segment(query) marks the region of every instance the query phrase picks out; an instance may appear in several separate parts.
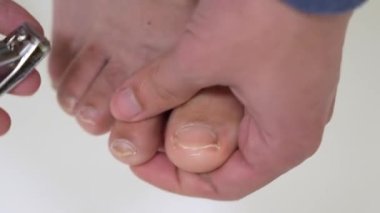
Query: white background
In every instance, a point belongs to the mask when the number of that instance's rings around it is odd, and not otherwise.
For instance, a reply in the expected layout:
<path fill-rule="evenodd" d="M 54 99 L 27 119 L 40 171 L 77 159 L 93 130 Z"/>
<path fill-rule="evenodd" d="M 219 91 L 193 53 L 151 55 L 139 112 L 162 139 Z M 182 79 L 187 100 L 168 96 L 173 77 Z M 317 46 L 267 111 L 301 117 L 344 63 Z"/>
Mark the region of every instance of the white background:
<path fill-rule="evenodd" d="M 372 1 L 357 12 L 350 25 L 345 51 L 342 76 L 334 119 L 327 129 L 322 146 L 318 153 L 302 165 L 283 176 L 267 187 L 240 201 L 232 202 L 218 202 L 177 196 L 159 190 L 139 180 L 131 174 L 127 168 L 112 158 L 107 149 L 106 137 L 93 137 L 83 132 L 75 122 L 61 111 L 56 103 L 54 94 L 50 86 L 45 63 L 40 66 L 43 82 L 42 88 L 36 96 L 28 98 L 1 97 L 0 104 L 10 112 L 14 120 L 11 132 L 0 140 L 0 213 L 66 213 L 173 212 L 210 212 L 223 213 L 227 212 L 292 213 L 302 212 L 313 213 L 329 212 L 362 213 L 375 213 L 380 212 L 380 86 L 380 1 Z M 18 0 L 40 20 L 48 33 L 51 28 L 51 0 L 38 1 Z"/>

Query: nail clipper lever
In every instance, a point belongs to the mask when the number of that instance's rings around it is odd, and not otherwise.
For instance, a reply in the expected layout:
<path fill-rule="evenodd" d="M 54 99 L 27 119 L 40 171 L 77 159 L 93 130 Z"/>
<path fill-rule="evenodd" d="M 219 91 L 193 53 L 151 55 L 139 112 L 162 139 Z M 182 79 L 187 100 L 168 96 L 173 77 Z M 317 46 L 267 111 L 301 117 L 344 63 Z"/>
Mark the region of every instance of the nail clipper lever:
<path fill-rule="evenodd" d="M 47 55 L 50 50 L 50 45 L 49 41 L 45 38 L 36 33 L 29 25 L 23 24 L 13 32 L 0 42 L 0 95 L 4 94 L 12 89 L 25 78 L 30 74 L 40 61 Z"/>

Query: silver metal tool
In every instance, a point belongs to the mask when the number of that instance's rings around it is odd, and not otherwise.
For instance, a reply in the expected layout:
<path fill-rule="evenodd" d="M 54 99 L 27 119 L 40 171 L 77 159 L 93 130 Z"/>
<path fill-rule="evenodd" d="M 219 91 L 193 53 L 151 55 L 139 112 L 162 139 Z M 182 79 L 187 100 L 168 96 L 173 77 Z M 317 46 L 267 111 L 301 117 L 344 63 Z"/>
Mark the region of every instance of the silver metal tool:
<path fill-rule="evenodd" d="M 0 41 L 0 96 L 5 93 L 9 91 L 17 85 L 21 81 L 28 76 L 42 59 L 47 55 L 50 50 L 50 44 L 48 40 L 44 37 L 35 32 L 29 25 L 23 24 L 13 32 L 7 36 L 7 37 Z"/>

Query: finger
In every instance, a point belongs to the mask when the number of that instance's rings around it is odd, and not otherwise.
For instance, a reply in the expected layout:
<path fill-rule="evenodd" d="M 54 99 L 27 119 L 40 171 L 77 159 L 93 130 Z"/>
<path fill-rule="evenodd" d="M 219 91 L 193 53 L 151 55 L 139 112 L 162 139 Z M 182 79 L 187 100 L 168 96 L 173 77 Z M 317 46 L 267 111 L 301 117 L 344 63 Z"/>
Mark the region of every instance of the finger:
<path fill-rule="evenodd" d="M 158 154 L 150 161 L 143 165 L 132 167 L 132 169 L 138 177 L 158 187 L 168 191 L 188 196 L 201 197 L 222 200 L 233 200 L 240 199 L 258 190 L 300 163 L 307 158 L 311 154 L 305 154 L 304 147 L 294 146 L 290 143 L 288 147 L 284 147 L 280 150 L 267 143 L 262 136 L 254 122 L 250 117 L 246 115 L 241 123 L 239 135 L 239 149 L 233 153 L 229 159 L 219 168 L 209 173 L 193 173 L 187 172 L 175 166 L 164 153 Z"/>
<path fill-rule="evenodd" d="M 0 108 L 0 136 L 4 135 L 9 129 L 10 128 L 11 120 L 9 116 L 4 110 Z"/>
<path fill-rule="evenodd" d="M 158 114 L 181 104 L 188 100 L 201 89 L 215 84 L 217 78 L 213 75 L 213 71 L 209 70 L 205 63 L 199 63 L 203 56 L 202 49 L 196 41 L 191 35 L 186 34 L 174 50 L 142 69 L 134 73 L 115 94 L 111 102 L 111 110 L 113 114 L 117 119 L 127 121 L 135 121 L 144 119 Z"/>
<path fill-rule="evenodd" d="M 19 84 L 9 92 L 12 94 L 22 96 L 28 96 L 34 94 L 39 88 L 41 82 L 41 78 L 38 72 L 37 71 L 33 71 L 30 75 L 28 75 L 26 79 L 23 80 L 21 84 Z"/>
<path fill-rule="evenodd" d="M 43 30 L 39 23 L 32 17 L 33 16 L 20 6 L 14 2 L 10 0 L 0 0 L 0 33 L 5 34 L 7 34 L 11 32 L 23 23 L 27 22 L 28 23 L 33 27 L 33 29 L 42 34 L 43 34 Z"/>
<path fill-rule="evenodd" d="M 171 161 L 179 168 L 186 171 L 197 173 L 201 173 L 213 171 L 219 167 L 227 160 L 237 147 L 239 128 L 243 113 L 243 110 L 240 104 L 234 97 L 227 88 L 221 87 L 215 87 L 203 90 L 186 103 L 174 109 L 171 113 L 166 129 L 166 134 L 165 151 Z"/>
<path fill-rule="evenodd" d="M 277 177 L 279 174 L 267 171 L 261 167 L 254 167 L 247 163 L 241 152 L 236 151 L 226 163 L 220 168 L 208 174 L 191 173 L 179 169 L 173 164 L 170 161 L 164 153 L 157 154 L 152 160 L 143 165 L 132 167 L 134 173 L 143 180 L 164 190 L 183 195 L 190 196 L 207 198 L 219 200 L 233 200 L 240 199 L 249 194 L 259 189 L 267 184 Z"/>

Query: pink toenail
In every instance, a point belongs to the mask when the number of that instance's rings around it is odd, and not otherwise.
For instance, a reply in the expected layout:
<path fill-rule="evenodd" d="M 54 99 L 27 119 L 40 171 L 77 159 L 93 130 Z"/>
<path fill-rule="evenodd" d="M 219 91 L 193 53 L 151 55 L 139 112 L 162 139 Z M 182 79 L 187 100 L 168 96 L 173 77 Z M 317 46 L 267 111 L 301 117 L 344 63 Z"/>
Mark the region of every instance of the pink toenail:
<path fill-rule="evenodd" d="M 119 157 L 128 157 L 133 156 L 137 154 L 137 150 L 133 143 L 132 144 L 129 140 L 123 139 L 116 139 L 111 142 L 110 148 L 113 154 L 114 154 Z"/>
<path fill-rule="evenodd" d="M 208 125 L 203 124 L 199 123 L 191 123 L 183 126 L 178 129 L 173 136 L 172 139 L 174 141 L 174 145 L 178 148 L 192 152 L 196 155 L 200 154 L 201 151 L 206 150 L 218 150 L 221 148 L 218 144 L 218 137 L 215 131 Z"/>
<path fill-rule="evenodd" d="M 76 117 L 82 122 L 91 125 L 96 125 L 96 120 L 99 114 L 95 107 L 89 106 L 87 106 L 82 108 L 77 112 Z"/>

